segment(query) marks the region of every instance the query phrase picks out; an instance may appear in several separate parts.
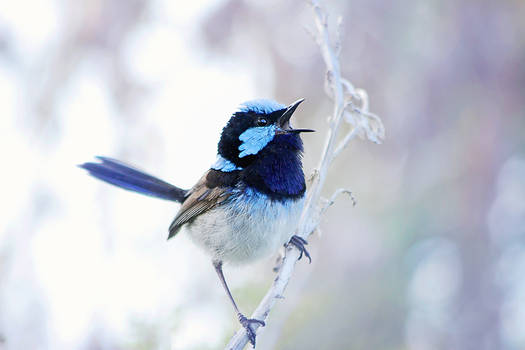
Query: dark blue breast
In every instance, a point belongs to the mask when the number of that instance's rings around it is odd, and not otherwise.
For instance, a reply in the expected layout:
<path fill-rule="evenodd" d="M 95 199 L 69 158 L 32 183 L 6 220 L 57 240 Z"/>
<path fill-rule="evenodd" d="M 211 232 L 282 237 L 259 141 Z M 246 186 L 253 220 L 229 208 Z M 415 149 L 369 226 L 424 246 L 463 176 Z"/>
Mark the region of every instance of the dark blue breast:
<path fill-rule="evenodd" d="M 267 195 L 272 199 L 281 200 L 299 198 L 303 196 L 306 188 L 305 184 L 304 175 L 302 168 L 301 155 L 303 149 L 300 137 L 296 134 L 286 134 L 284 135 L 276 135 L 272 141 L 260 152 L 257 155 L 256 159 L 245 169 L 241 173 L 241 180 L 248 186 Z"/>

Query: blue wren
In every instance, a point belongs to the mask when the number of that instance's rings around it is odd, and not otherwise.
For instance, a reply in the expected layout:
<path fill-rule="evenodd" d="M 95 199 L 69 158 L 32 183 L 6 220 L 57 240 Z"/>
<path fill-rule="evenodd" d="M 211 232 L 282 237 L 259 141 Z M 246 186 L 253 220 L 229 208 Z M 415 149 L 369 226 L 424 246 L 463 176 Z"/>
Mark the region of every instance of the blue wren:
<path fill-rule="evenodd" d="M 96 178 L 125 189 L 151 196 L 183 203 L 170 226 L 168 239 L 173 237 L 184 227 L 192 240 L 210 254 L 217 273 L 237 313 L 240 322 L 246 330 L 251 343 L 255 348 L 255 333 L 249 324 L 254 323 L 265 324 L 261 320 L 247 319 L 239 310 L 228 288 L 222 270 L 223 263 L 243 264 L 273 253 L 284 244 L 293 244 L 310 259 L 304 246 L 308 242 L 293 234 L 303 207 L 306 187 L 301 159 L 303 147 L 299 133 L 314 131 L 309 129 L 292 129 L 289 119 L 303 99 L 288 106 L 283 105 L 271 100 L 254 100 L 243 103 L 232 116 L 222 132 L 218 147 L 217 160 L 190 191 L 181 189 L 116 160 L 104 157 L 97 157 L 101 162 L 79 165 Z"/>

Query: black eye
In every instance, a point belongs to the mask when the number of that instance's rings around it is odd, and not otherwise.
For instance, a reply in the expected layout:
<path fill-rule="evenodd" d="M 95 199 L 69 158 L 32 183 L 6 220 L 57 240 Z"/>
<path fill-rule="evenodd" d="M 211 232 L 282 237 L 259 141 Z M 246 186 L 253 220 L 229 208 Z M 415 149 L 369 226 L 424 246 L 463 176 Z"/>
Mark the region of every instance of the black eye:
<path fill-rule="evenodd" d="M 266 118 L 262 117 L 260 118 L 258 118 L 256 122 L 257 126 L 261 126 L 260 127 L 268 125 L 268 120 Z"/>

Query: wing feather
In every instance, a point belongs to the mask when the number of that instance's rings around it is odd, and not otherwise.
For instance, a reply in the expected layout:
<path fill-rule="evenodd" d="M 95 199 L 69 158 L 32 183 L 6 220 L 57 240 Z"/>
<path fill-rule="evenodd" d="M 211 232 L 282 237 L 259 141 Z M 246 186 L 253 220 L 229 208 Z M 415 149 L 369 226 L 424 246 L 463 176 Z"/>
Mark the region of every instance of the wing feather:
<path fill-rule="evenodd" d="M 207 179 L 209 172 L 207 172 L 192 189 L 191 189 L 187 198 L 183 203 L 179 211 L 170 226 L 168 239 L 176 235 L 183 225 L 191 221 L 196 217 L 201 214 L 219 205 L 231 196 L 230 186 L 222 187 L 216 187 L 210 188 Z"/>

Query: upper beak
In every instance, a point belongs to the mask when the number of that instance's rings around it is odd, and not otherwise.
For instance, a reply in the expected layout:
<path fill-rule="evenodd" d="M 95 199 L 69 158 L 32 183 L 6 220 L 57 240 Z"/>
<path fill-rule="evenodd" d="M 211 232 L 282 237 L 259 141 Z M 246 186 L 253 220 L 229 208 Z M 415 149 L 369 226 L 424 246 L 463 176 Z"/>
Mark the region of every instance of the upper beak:
<path fill-rule="evenodd" d="M 304 101 L 304 98 L 302 98 L 293 103 L 288 106 L 286 110 L 281 116 L 278 120 L 278 124 L 284 132 L 290 133 L 311 132 L 313 132 L 316 130 L 308 129 L 292 129 L 290 128 L 289 121 L 292 115 L 300 104 Z"/>

